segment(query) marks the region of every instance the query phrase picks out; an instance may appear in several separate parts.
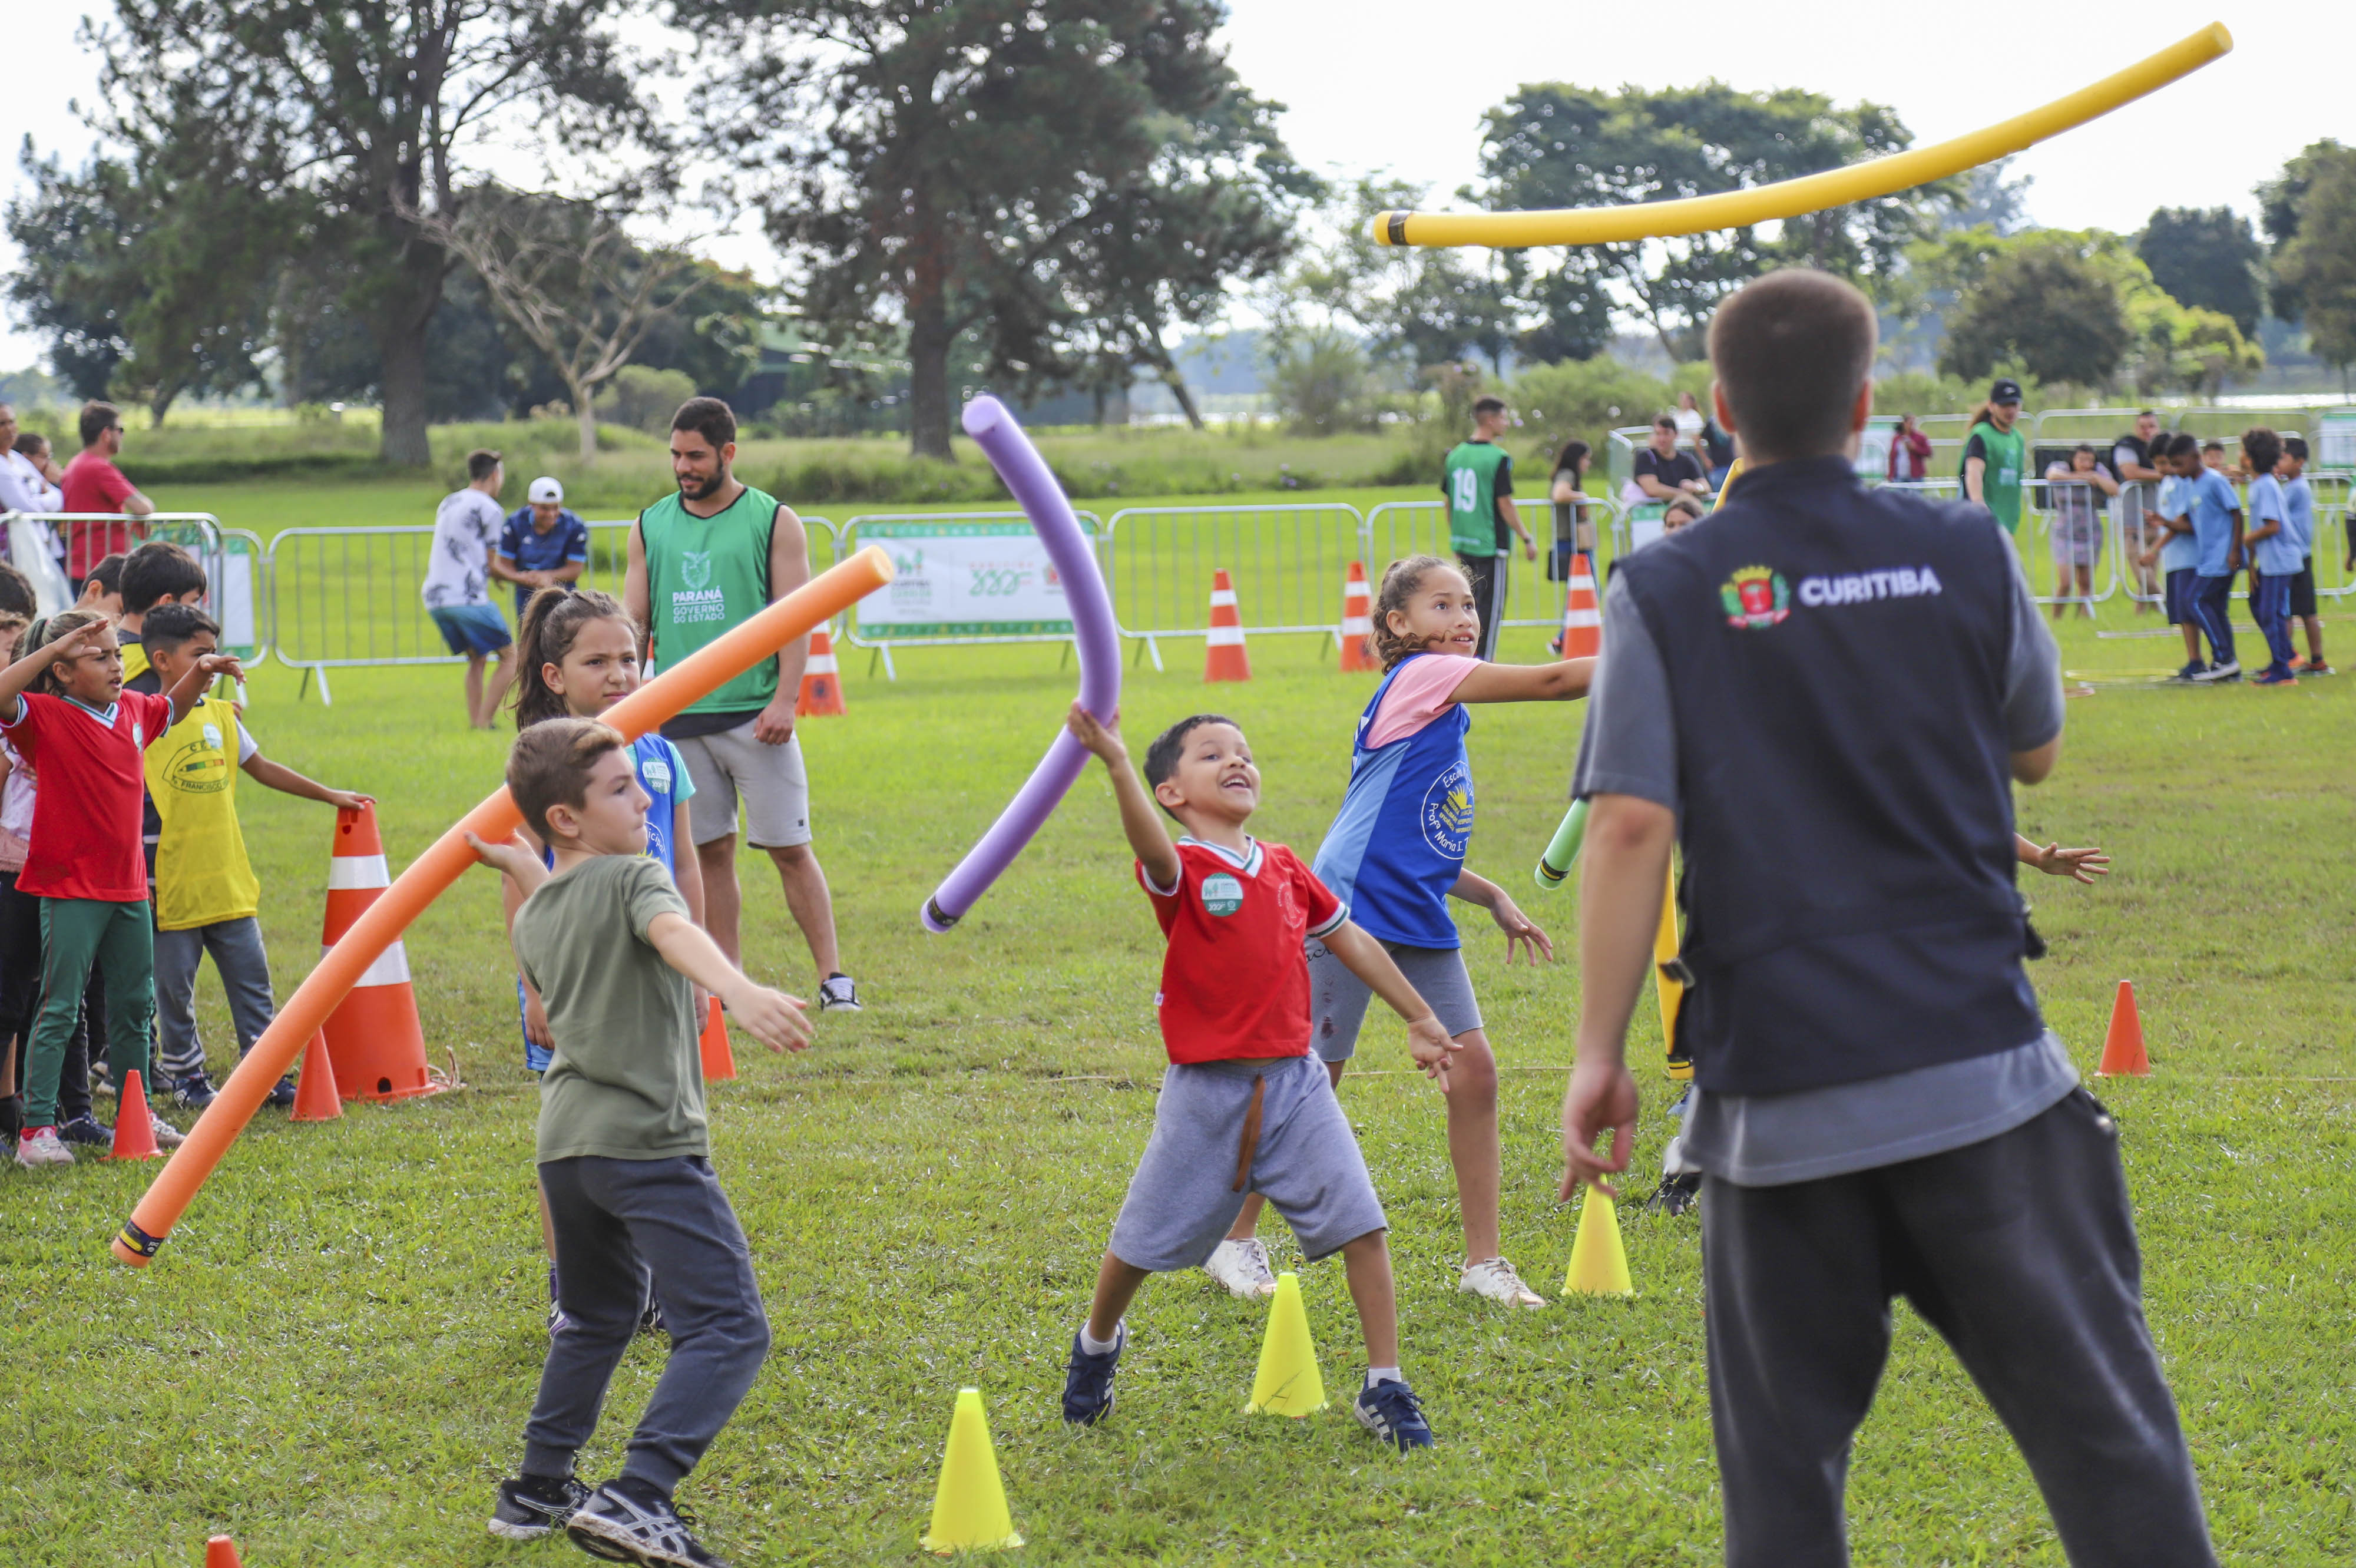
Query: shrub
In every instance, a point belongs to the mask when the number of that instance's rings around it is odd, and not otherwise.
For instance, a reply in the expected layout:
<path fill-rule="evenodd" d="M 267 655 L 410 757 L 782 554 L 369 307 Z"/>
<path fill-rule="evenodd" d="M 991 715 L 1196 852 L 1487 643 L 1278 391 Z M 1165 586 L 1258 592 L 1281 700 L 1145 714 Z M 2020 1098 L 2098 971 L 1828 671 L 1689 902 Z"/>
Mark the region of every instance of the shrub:
<path fill-rule="evenodd" d="M 1595 472 L 1603 471 L 1608 433 L 1613 428 L 1647 423 L 1656 413 L 1674 405 L 1673 392 L 1667 382 L 1601 355 L 1595 359 L 1535 366 L 1522 372 L 1512 384 L 1510 398 L 1522 423 L 1527 445 L 1548 463 L 1565 442 L 1574 437 L 1587 441 L 1595 452 Z"/>
<path fill-rule="evenodd" d="M 597 396 L 594 406 L 598 418 L 659 436 L 667 434 L 669 421 L 680 404 L 698 394 L 695 381 L 683 371 L 629 365 L 618 371 L 605 391 Z"/>
<path fill-rule="evenodd" d="M 1371 398 L 1372 365 L 1363 347 L 1344 334 L 1331 328 L 1313 328 L 1272 353 L 1269 366 L 1269 389 L 1277 410 L 1297 434 L 1320 435 L 1368 427 L 1376 415 Z"/>

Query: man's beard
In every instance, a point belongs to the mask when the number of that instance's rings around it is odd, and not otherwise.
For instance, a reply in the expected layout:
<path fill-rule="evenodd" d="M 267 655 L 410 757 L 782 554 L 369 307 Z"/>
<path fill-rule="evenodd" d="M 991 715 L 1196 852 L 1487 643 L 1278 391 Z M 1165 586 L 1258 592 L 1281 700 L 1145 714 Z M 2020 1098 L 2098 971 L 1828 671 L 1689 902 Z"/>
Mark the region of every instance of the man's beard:
<path fill-rule="evenodd" d="M 714 496 L 727 483 L 728 476 L 727 468 L 722 467 L 708 480 L 693 481 L 682 478 L 680 482 L 681 491 L 688 499 L 707 499 Z"/>

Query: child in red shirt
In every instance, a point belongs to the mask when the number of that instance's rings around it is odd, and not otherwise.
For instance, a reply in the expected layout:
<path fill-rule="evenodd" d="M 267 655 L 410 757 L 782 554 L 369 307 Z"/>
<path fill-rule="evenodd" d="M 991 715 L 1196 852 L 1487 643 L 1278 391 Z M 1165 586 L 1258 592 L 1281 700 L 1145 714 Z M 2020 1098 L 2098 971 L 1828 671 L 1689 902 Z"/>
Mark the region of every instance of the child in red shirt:
<path fill-rule="evenodd" d="M 194 662 L 166 696 L 123 691 L 122 658 L 111 619 L 76 609 L 35 628 L 29 652 L 0 671 L 0 735 L 42 775 L 19 891 L 40 897 L 44 944 L 42 995 L 27 1055 L 25 1116 L 16 1157 L 26 1168 L 73 1163 L 54 1125 L 61 1067 L 91 966 L 97 964 L 105 977 L 110 1069 L 116 1083 L 136 1069 L 145 1081 L 154 1011 L 153 937 L 142 836 L 145 746 L 183 715 L 218 672 L 242 673 L 236 659 L 214 654 Z M 182 1135 L 149 1111 L 159 1145 L 177 1145 Z"/>
<path fill-rule="evenodd" d="M 1248 1192 L 1262 1192 L 1291 1225 L 1311 1260 L 1341 1252 L 1371 1364 L 1353 1410 L 1362 1425 L 1398 1449 L 1431 1446 L 1434 1436 L 1398 1365 L 1395 1294 L 1380 1202 L 1323 1065 L 1310 1054 L 1311 1012 L 1304 940 L 1314 936 L 1407 1021 L 1413 1059 L 1445 1089 L 1452 1039 L 1380 946 L 1349 921 L 1346 909 L 1287 847 L 1256 842 L 1244 829 L 1258 800 L 1259 776 L 1239 728 L 1220 715 L 1198 714 L 1167 730 L 1147 752 L 1148 796 L 1117 733 L 1075 703 L 1067 722 L 1072 734 L 1106 764 L 1141 881 L 1169 941 L 1157 1003 L 1168 1058 L 1151 1141 L 1132 1181 L 1101 1266 L 1088 1318 L 1073 1341 L 1063 1405 L 1067 1423 L 1091 1425 L 1110 1412 L 1128 1305 L 1151 1273 L 1200 1267 L 1232 1224 Z M 1153 811 L 1157 803 L 1187 831 L 1174 846 Z"/>

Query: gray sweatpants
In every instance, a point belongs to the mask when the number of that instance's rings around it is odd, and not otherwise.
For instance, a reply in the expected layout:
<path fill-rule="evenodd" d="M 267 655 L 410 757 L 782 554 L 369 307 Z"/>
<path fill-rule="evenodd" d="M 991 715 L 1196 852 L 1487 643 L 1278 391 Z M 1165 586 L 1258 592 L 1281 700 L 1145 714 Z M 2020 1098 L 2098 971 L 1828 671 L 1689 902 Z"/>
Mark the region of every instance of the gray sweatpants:
<path fill-rule="evenodd" d="M 1742 1187 L 1708 1176 L 1702 1201 L 1709 1391 L 1726 1522 L 1725 1562 L 1732 1568 L 1843 1568 L 1847 1563 L 1843 1498 L 1852 1439 L 1872 1402 L 1890 1345 L 1890 1298 L 1901 1294 L 1948 1342 L 2024 1454 L 2074 1568 L 2213 1568 L 2216 1562 L 2179 1417 L 2141 1308 L 2139 1253 L 2111 1120 L 2082 1088 L 2018 1129 L 1957 1150 L 1866 1171 L 1775 1187 Z"/>
<path fill-rule="evenodd" d="M 524 1474 L 569 1475 L 578 1451 L 593 1434 L 608 1383 L 640 1321 L 649 1268 L 672 1347 L 669 1359 L 627 1447 L 622 1476 L 652 1485 L 666 1496 L 690 1473 L 750 1388 L 770 1346 L 770 1334 L 741 1228 L 707 1160 L 700 1156 L 638 1160 L 583 1156 L 542 1162 L 538 1167 L 556 1248 L 558 1304 L 566 1321 L 552 1337 L 538 1394 L 525 1433 Z"/>
<path fill-rule="evenodd" d="M 159 1062 L 163 1080 L 175 1083 L 205 1067 L 204 1047 L 197 1031 L 193 1003 L 197 972 L 203 954 L 209 953 L 224 989 L 242 1056 L 274 1018 L 274 1004 L 267 957 L 258 919 L 249 917 L 178 930 L 158 930 L 154 938 L 156 997 L 161 1036 Z"/>

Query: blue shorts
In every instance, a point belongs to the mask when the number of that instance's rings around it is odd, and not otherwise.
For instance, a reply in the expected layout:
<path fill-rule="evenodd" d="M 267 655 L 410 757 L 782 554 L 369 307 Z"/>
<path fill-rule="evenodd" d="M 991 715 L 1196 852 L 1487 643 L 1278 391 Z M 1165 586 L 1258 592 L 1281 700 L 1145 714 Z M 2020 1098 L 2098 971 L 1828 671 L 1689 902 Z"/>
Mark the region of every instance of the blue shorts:
<path fill-rule="evenodd" d="M 2193 620 L 2190 607 L 2195 589 L 2196 574 L 2193 568 L 2186 567 L 2169 570 L 2165 575 L 2164 599 L 2168 622 L 2172 626 L 2187 624 Z"/>
<path fill-rule="evenodd" d="M 509 646 L 512 640 L 506 623 L 494 605 L 482 605 L 429 607 L 429 613 L 452 655 L 489 656 Z"/>

